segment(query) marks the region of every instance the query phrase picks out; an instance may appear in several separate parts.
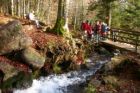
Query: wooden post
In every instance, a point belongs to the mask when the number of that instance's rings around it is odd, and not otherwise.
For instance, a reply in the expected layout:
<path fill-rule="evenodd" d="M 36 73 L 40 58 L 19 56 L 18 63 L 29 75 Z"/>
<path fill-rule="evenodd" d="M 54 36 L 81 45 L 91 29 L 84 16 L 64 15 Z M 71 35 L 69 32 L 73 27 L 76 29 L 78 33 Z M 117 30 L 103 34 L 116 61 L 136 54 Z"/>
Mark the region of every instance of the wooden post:
<path fill-rule="evenodd" d="M 112 39 L 115 43 L 115 31 L 113 30 L 111 30 L 112 34 L 111 32 L 112 36 Z"/>
<path fill-rule="evenodd" d="M 136 54 L 137 53 L 138 41 L 138 35 L 136 35 L 136 39 L 135 44 L 136 42 L 135 49 Z"/>
<path fill-rule="evenodd" d="M 110 39 L 113 40 L 113 31 L 114 30 L 110 29 Z"/>

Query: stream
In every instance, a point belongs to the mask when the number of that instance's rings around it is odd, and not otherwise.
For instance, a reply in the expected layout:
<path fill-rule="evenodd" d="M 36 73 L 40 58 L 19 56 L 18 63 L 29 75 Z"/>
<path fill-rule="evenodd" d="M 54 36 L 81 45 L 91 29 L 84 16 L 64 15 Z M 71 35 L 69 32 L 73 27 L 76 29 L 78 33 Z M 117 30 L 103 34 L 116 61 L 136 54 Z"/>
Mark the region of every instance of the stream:
<path fill-rule="evenodd" d="M 87 60 L 87 64 L 89 64 L 89 65 L 88 69 L 84 69 L 76 71 L 71 71 L 67 73 L 56 75 L 57 74 L 50 75 L 46 77 L 41 77 L 38 79 L 34 79 L 31 87 L 30 87 L 26 89 L 22 89 L 14 90 L 14 93 L 82 93 L 82 92 L 84 89 L 84 85 L 90 77 L 94 75 L 103 65 L 104 64 L 107 62 L 108 62 L 108 60 L 100 61 L 99 61 L 95 63 L 92 62 L 91 59 L 89 59 Z"/>

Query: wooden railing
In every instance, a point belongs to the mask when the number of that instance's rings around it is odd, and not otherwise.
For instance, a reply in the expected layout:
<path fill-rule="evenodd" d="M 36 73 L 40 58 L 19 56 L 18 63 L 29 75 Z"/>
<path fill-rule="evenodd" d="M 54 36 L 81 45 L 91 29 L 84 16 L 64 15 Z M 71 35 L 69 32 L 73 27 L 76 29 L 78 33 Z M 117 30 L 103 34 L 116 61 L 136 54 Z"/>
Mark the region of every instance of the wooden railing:
<path fill-rule="evenodd" d="M 130 44 L 134 46 L 135 48 L 135 52 L 139 51 L 138 50 L 138 47 L 140 47 L 140 32 L 127 30 L 115 29 L 111 29 L 110 32 L 107 37 L 109 38 L 107 39 L 110 39 L 115 42 L 120 42 Z"/>

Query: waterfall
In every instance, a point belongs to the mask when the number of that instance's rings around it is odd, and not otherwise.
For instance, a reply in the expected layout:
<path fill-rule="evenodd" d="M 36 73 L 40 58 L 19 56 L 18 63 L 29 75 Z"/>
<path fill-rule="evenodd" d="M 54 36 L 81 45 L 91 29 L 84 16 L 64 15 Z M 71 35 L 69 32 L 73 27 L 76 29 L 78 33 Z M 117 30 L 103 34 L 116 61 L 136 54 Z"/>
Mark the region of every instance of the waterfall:
<path fill-rule="evenodd" d="M 20 89 L 14 90 L 14 93 L 77 93 L 74 89 L 75 85 L 77 85 L 77 86 L 87 81 L 87 78 L 95 74 L 95 72 L 101 68 L 103 64 L 107 62 L 107 59 L 106 61 L 102 61 L 98 62 L 92 66 L 88 69 L 76 71 L 73 71 L 66 73 L 58 75 L 55 74 L 47 76 L 48 77 L 41 77 L 38 79 L 33 80 L 33 83 L 31 87 L 26 89 Z"/>

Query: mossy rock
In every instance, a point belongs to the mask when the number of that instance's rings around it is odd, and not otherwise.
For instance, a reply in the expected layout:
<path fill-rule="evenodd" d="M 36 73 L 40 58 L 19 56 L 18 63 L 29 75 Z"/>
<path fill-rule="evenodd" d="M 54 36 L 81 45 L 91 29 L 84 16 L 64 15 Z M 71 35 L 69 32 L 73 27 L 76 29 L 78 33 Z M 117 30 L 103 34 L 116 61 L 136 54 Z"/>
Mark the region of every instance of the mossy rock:
<path fill-rule="evenodd" d="M 14 20 L 16 21 L 9 22 L 9 23 L 5 25 L 0 28 L 0 42 L 1 40 L 0 45 L 0 55 L 6 54 L 11 52 L 12 51 L 24 49 L 24 48 L 29 46 L 32 45 L 32 39 L 24 34 L 22 31 L 22 24 L 18 21 Z"/>
<path fill-rule="evenodd" d="M 59 74 L 62 72 L 61 67 L 56 64 L 55 65 L 54 63 L 53 68 L 54 73 Z"/>
<path fill-rule="evenodd" d="M 112 58 L 111 57 L 111 61 L 105 64 L 102 69 L 104 72 L 112 71 L 119 67 L 123 67 L 120 65 L 125 64 L 125 62 L 129 59 L 125 56 L 121 55 L 120 56 L 116 56 Z"/>
<path fill-rule="evenodd" d="M 5 89 L 18 88 L 29 88 L 27 87 L 31 86 L 33 78 L 32 80 L 32 76 L 31 73 L 19 72 L 18 74 L 13 77 L 10 78 L 5 81 L 4 81 L 2 85 L 0 85 L 1 89 Z"/>
<path fill-rule="evenodd" d="M 119 79 L 117 77 L 113 76 L 109 76 L 111 75 L 104 77 L 103 78 L 103 79 L 105 83 L 105 84 L 109 84 L 113 86 L 112 87 L 116 88 L 120 85 L 118 83 Z"/>
<path fill-rule="evenodd" d="M 44 66 L 45 60 L 45 56 L 42 55 L 33 48 L 32 47 L 28 47 L 30 48 L 26 48 L 25 51 L 24 49 L 22 55 L 23 61 L 24 59 L 26 63 L 32 66 L 33 69 L 39 69 Z"/>
<path fill-rule="evenodd" d="M 85 89 L 85 93 L 96 93 L 96 87 L 94 85 L 90 84 L 88 84 L 88 85 Z"/>

